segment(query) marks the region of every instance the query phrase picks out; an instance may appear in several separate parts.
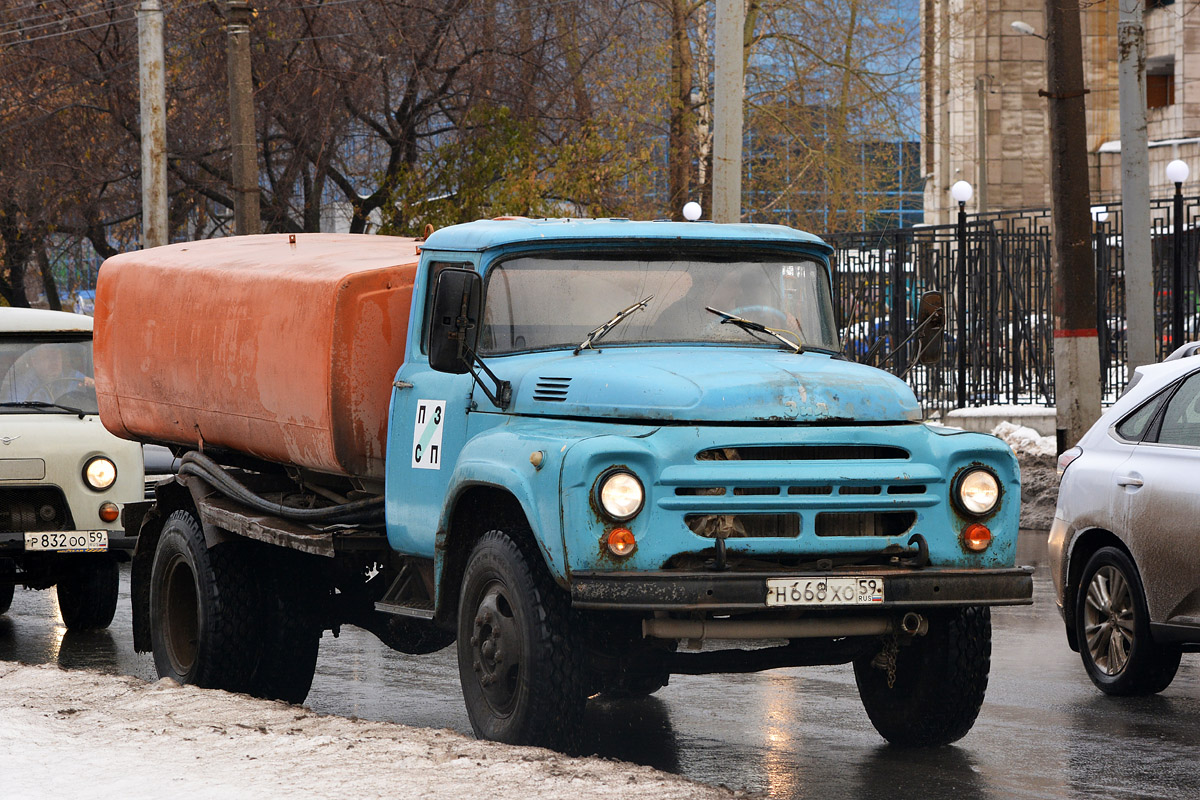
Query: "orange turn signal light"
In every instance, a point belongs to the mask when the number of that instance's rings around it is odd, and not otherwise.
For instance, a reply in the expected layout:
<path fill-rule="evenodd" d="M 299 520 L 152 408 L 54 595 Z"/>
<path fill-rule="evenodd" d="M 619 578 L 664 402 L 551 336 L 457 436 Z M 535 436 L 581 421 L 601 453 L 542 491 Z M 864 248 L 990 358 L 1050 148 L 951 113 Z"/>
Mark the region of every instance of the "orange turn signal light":
<path fill-rule="evenodd" d="M 630 555 L 636 548 L 636 540 L 632 532 L 626 528 L 619 527 L 611 530 L 607 537 L 607 545 L 610 551 L 615 555 L 621 557 Z"/>
<path fill-rule="evenodd" d="M 101 520 L 111 523 L 117 520 L 120 514 L 119 508 L 115 503 L 109 502 L 105 502 L 100 505 L 98 514 Z"/>
<path fill-rule="evenodd" d="M 992 539 L 992 534 L 986 525 L 979 523 L 974 523 L 967 526 L 963 531 L 961 536 L 964 546 L 969 550 L 975 552 L 981 552 L 989 546 Z"/>

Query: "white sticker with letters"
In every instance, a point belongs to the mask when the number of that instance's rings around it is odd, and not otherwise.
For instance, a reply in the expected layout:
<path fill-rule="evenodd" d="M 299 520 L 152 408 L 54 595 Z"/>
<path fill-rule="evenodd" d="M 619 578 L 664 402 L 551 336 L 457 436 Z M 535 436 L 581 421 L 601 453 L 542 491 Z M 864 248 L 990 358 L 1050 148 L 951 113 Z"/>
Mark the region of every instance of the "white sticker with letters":
<path fill-rule="evenodd" d="M 445 410 L 445 401 L 418 399 L 415 421 L 412 458 L 412 467 L 424 469 L 441 469 L 443 426 Z"/>

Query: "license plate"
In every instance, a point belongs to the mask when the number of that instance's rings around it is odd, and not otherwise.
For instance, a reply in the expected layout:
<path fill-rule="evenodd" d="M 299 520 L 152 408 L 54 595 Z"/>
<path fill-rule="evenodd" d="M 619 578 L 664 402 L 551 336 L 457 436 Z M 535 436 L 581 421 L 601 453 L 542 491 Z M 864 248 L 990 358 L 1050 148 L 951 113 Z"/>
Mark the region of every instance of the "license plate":
<path fill-rule="evenodd" d="M 770 579 L 766 580 L 766 605 L 771 606 L 807 606 L 868 605 L 882 603 L 884 599 L 884 580 L 880 577 L 815 577 L 811 578 L 792 578 Z"/>
<path fill-rule="evenodd" d="M 40 532 L 25 532 L 24 537 L 26 551 L 82 552 L 106 551 L 108 547 L 108 531 L 100 530 L 98 531 L 62 531 Z"/>

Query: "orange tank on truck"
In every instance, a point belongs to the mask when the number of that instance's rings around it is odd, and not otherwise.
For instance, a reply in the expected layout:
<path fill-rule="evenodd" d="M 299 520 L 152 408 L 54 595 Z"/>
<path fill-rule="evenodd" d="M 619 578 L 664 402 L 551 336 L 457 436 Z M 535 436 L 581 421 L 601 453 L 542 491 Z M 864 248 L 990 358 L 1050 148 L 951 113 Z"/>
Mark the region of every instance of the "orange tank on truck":
<path fill-rule="evenodd" d="M 388 406 L 394 377 L 402 361 L 419 250 L 416 241 L 397 237 L 303 235 L 242 237 L 180 244 L 119 255 L 105 262 L 96 297 L 96 383 L 102 421 L 111 432 L 123 438 L 195 447 L 214 446 L 322 472 L 383 479 Z"/>

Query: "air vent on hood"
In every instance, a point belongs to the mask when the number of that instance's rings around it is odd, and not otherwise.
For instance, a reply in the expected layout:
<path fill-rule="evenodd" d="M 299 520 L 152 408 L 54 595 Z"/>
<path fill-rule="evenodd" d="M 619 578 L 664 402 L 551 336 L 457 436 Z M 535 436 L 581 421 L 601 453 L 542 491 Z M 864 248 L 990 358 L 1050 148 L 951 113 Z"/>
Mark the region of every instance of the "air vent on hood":
<path fill-rule="evenodd" d="M 533 396 L 534 400 L 553 402 L 562 402 L 566 400 L 568 388 L 571 380 L 570 378 L 540 377 L 536 383 Z"/>

